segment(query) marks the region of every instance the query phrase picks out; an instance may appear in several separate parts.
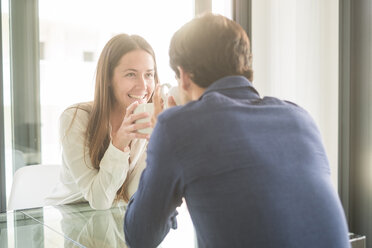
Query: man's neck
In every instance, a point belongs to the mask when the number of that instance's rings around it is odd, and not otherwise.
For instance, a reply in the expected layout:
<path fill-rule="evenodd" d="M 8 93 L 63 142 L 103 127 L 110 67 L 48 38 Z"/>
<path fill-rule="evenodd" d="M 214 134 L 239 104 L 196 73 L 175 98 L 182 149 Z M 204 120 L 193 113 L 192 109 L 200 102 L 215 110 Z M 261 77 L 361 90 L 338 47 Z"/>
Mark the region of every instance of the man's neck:
<path fill-rule="evenodd" d="M 196 84 L 192 82 L 191 84 L 192 84 L 190 91 L 190 94 L 191 100 L 197 100 L 202 96 L 205 91 L 205 88 L 202 88 Z"/>

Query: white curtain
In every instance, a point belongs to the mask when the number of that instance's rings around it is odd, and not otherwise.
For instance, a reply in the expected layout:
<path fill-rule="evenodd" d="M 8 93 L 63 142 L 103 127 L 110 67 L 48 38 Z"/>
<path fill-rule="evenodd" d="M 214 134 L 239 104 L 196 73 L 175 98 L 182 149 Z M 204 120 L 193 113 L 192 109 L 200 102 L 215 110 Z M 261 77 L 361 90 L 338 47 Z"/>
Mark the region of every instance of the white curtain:
<path fill-rule="evenodd" d="M 273 96 L 294 102 L 308 111 L 317 124 L 321 132 L 330 163 L 333 183 L 337 189 L 338 147 L 338 0 L 252 0 L 252 44 L 254 79 L 253 83 L 262 96 Z"/>

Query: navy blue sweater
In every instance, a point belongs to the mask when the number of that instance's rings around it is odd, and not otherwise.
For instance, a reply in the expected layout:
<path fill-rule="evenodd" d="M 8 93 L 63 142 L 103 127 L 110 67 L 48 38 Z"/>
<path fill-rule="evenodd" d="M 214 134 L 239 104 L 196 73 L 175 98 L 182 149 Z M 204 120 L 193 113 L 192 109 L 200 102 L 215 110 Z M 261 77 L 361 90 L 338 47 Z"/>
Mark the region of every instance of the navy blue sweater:
<path fill-rule="evenodd" d="M 230 247 L 299 248 L 338 248 L 349 247 L 348 232 L 343 210 L 337 194 L 332 186 L 328 161 L 319 132 L 314 122 L 306 111 L 292 103 L 269 97 L 261 98 L 248 80 L 239 76 L 224 77 L 213 83 L 197 101 L 191 102 L 184 106 L 171 108 L 160 115 L 148 145 L 147 167 L 142 174 L 138 190 L 130 200 L 124 222 L 125 236 L 128 246 L 134 248 L 148 248 L 155 247 L 161 242 L 175 222 L 174 210 L 185 199 L 196 231 L 199 247 L 224 248 Z"/>

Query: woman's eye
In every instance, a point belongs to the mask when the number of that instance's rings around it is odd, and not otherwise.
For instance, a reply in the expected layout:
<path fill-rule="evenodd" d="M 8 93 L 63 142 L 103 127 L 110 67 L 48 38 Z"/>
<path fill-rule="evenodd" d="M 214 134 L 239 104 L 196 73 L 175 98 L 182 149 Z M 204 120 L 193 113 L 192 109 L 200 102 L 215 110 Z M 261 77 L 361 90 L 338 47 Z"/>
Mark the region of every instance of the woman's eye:
<path fill-rule="evenodd" d="M 132 73 L 128 73 L 124 76 L 129 77 L 135 77 L 135 73 L 130 72 Z"/>
<path fill-rule="evenodd" d="M 148 78 L 153 78 L 154 77 L 154 73 L 147 73 L 146 76 Z"/>

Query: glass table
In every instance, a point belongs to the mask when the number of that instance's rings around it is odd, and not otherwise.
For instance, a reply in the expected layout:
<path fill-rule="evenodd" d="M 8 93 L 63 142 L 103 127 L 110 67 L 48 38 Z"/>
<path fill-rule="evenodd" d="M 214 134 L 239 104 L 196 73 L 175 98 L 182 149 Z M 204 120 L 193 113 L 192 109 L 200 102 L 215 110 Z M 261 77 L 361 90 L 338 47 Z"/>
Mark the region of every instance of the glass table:
<path fill-rule="evenodd" d="M 74 205 L 52 206 L 24 210 L 10 211 L 6 213 L 0 214 L 0 248 L 12 247 L 19 248 L 38 248 L 61 247 L 68 248 L 77 247 L 100 248 L 114 248 L 119 247 L 126 248 L 123 230 L 123 220 L 126 207 L 115 207 L 108 210 L 93 210 L 88 203 L 72 204 Z M 176 210 L 180 213 L 177 217 L 178 227 L 176 230 L 171 230 L 158 248 L 184 248 L 197 247 L 194 230 L 185 203 Z M 353 248 L 361 248 L 365 247 L 365 236 L 350 234 L 350 241 Z"/>
<path fill-rule="evenodd" d="M 13 247 L 19 248 L 28 247 L 32 248 L 41 247 L 45 248 L 52 247 L 91 247 L 93 248 L 126 247 L 123 229 L 123 220 L 125 212 L 125 207 L 115 207 L 108 210 L 93 210 L 88 203 L 72 204 L 74 205 L 52 206 L 24 210 L 10 211 L 6 213 L 0 214 L 0 248 Z M 184 203 L 178 210 L 179 214 L 177 217 L 178 225 L 178 229 L 171 230 L 159 247 L 163 248 L 178 247 L 194 247 L 196 242 L 192 223 L 187 211 Z"/>
<path fill-rule="evenodd" d="M 0 247 L 4 248 L 9 247 L 55 247 L 62 247 L 66 246 L 71 247 L 83 247 L 76 243 L 72 240 L 65 238 L 60 234 L 51 229 L 47 228 L 40 222 L 26 215 L 20 211 L 15 211 L 13 212 L 9 212 L 5 214 L 0 214 Z"/>

